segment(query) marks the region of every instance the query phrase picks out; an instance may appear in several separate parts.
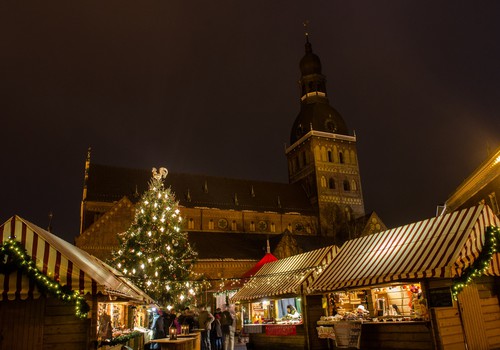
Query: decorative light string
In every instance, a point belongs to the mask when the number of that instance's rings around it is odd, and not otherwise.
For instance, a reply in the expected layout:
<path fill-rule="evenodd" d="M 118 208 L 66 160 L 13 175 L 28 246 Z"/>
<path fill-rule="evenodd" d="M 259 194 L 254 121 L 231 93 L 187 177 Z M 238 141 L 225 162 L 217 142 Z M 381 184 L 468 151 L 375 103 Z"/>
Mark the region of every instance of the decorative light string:
<path fill-rule="evenodd" d="M 78 291 L 74 291 L 70 289 L 42 273 L 37 267 L 36 264 L 27 253 L 25 249 L 19 242 L 10 238 L 0 246 L 0 265 L 7 266 L 11 264 L 26 273 L 30 279 L 34 281 L 40 291 L 40 292 L 48 294 L 56 297 L 62 301 L 75 304 L 75 315 L 80 318 L 86 318 L 90 309 L 90 308 L 83 296 L 80 295 Z"/>
<path fill-rule="evenodd" d="M 470 266 L 463 270 L 462 274 L 458 277 L 455 277 L 452 282 L 452 295 L 455 301 L 457 299 L 458 295 L 470 282 L 471 284 L 473 278 L 481 276 L 487 272 L 494 254 L 498 251 L 498 243 L 500 239 L 500 227 L 490 226 L 486 228 L 485 235 L 485 242 L 481 251 L 477 259 Z"/>

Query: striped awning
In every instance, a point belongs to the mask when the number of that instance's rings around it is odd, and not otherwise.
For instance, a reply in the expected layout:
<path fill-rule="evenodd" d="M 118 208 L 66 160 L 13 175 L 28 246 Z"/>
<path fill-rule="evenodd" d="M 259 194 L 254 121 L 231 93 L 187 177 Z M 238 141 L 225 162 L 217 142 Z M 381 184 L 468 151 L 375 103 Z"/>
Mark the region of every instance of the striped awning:
<path fill-rule="evenodd" d="M 267 263 L 231 298 L 232 302 L 247 300 L 253 300 L 268 297 L 283 295 L 297 295 L 301 293 L 301 288 L 307 288 L 321 272 L 333 259 L 338 251 L 338 247 L 334 246 L 330 246 L 312 251 L 296 255 L 283 259 Z"/>
<path fill-rule="evenodd" d="M 60 238 L 15 215 L 0 226 L 0 235 L 2 243 L 11 238 L 19 242 L 26 249 L 27 253 L 36 263 L 37 268 L 44 274 L 72 290 L 78 291 L 82 294 L 95 294 L 99 292 L 120 297 L 126 299 L 150 303 L 152 299 L 126 278 L 120 277 L 117 271 L 97 258 Z M 34 283 L 18 269 L 7 274 L 0 274 L 0 281 L 2 288 L 2 299 L 25 299 L 29 297 L 37 298 L 39 294 Z"/>
<path fill-rule="evenodd" d="M 460 274 L 463 269 L 471 265 L 479 255 L 484 244 L 486 227 L 491 226 L 500 226 L 499 220 L 487 206 L 481 205 L 474 207 L 377 233 L 348 241 L 342 246 L 339 253 L 333 261 L 308 289 L 308 293 L 331 291 L 401 281 L 429 278 L 452 278 Z M 500 269 L 498 255 L 496 253 L 488 273 L 499 276 Z"/>

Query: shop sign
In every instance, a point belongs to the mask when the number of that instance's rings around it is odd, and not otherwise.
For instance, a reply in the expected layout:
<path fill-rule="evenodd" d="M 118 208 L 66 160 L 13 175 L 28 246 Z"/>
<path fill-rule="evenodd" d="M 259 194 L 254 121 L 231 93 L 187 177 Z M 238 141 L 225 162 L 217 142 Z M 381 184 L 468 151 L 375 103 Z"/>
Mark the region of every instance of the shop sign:
<path fill-rule="evenodd" d="M 266 326 L 266 335 L 271 336 L 283 336 L 296 335 L 296 326 L 294 325 L 274 325 L 270 326 Z"/>

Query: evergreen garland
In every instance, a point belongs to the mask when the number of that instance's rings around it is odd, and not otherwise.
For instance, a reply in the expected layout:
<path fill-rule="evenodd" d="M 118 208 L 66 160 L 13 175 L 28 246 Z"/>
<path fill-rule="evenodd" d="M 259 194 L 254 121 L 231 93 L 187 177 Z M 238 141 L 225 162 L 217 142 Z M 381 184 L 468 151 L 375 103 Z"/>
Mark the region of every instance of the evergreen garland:
<path fill-rule="evenodd" d="M 139 331 L 133 331 L 133 332 L 116 337 L 108 340 L 104 340 L 100 342 L 99 343 L 98 347 L 107 346 L 113 346 L 119 344 L 124 344 L 128 342 L 130 340 L 137 337 L 141 336 L 143 333 Z"/>
<path fill-rule="evenodd" d="M 19 241 L 9 239 L 0 246 L 0 273 L 8 274 L 17 268 L 22 271 L 33 281 L 34 281 L 40 292 L 46 295 L 50 295 L 56 297 L 62 301 L 75 304 L 75 315 L 79 318 L 83 319 L 87 317 L 90 308 L 85 299 L 80 295 L 78 291 L 73 291 L 66 286 L 62 286 L 61 284 L 44 274 L 37 268 L 36 264 L 27 253 L 25 249 Z"/>
<path fill-rule="evenodd" d="M 477 259 L 468 267 L 467 267 L 459 277 L 455 277 L 452 282 L 452 295 L 455 301 L 457 299 L 458 295 L 472 280 L 472 278 L 481 276 L 488 270 L 493 254 L 497 252 L 497 246 L 500 239 L 500 227 L 489 226 L 486 230 L 485 235 L 485 243 Z"/>

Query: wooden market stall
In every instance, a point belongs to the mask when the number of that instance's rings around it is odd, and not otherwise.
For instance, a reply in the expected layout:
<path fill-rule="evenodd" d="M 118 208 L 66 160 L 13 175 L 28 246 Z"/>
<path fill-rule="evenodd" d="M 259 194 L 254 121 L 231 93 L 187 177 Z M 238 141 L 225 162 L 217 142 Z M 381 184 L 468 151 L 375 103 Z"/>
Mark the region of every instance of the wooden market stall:
<path fill-rule="evenodd" d="M 499 229 L 500 222 L 488 206 L 481 205 L 363 237 L 346 242 L 334 260 L 307 290 L 309 294 L 321 293 L 326 301 L 325 315 L 318 320 L 318 337 L 335 339 L 338 346 L 350 346 L 367 349 L 491 349 L 500 347 L 500 319 L 499 290 L 500 262 L 499 255 L 494 249 L 500 237 Z M 336 327 L 346 327 L 345 319 L 351 325 L 357 322 L 360 327 L 360 341 L 346 344 L 349 340 L 336 337 Z M 347 333 L 340 331 L 341 338 Z"/>
<path fill-rule="evenodd" d="M 153 302 L 150 298 L 130 281 L 120 276 L 118 272 L 100 260 L 60 238 L 15 215 L 0 226 L 1 245 L 0 250 L 0 281 L 2 288 L 2 296 L 0 302 L 0 349 L 88 349 L 97 348 L 100 340 L 108 339 L 108 344 L 114 344 L 121 340 L 130 340 L 129 345 L 136 349 L 142 349 L 142 333 L 133 331 L 135 327 L 146 326 L 140 322 L 147 320 L 143 305 Z"/>
<path fill-rule="evenodd" d="M 244 325 L 245 331 L 249 336 L 248 348 L 269 349 L 306 349 L 309 343 L 309 332 L 315 332 L 315 324 L 310 328 L 307 320 L 319 318 L 322 312 L 321 299 L 316 296 L 305 297 L 303 290 L 312 283 L 322 270 L 335 256 L 338 250 L 337 246 L 329 246 L 265 264 L 230 300 L 239 303 L 248 302 L 250 311 L 250 322 Z M 323 348 L 325 341 L 316 340 L 310 349 L 319 349 Z M 287 310 L 288 305 L 292 307 Z"/>

